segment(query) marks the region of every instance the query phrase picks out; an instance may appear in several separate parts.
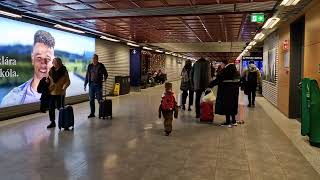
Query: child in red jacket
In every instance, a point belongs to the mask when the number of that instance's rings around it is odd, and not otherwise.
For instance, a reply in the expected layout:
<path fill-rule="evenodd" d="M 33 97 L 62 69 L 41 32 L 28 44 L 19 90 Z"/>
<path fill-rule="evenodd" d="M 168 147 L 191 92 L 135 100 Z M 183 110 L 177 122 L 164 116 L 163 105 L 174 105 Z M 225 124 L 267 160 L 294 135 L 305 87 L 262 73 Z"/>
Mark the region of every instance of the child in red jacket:
<path fill-rule="evenodd" d="M 165 91 L 162 97 L 161 103 L 159 107 L 159 118 L 161 118 L 161 112 L 164 118 L 164 123 L 165 135 L 168 136 L 169 136 L 172 130 L 172 127 L 173 115 L 176 119 L 178 116 L 178 108 L 177 103 L 175 99 L 174 93 L 172 90 L 172 83 L 165 83 Z"/>

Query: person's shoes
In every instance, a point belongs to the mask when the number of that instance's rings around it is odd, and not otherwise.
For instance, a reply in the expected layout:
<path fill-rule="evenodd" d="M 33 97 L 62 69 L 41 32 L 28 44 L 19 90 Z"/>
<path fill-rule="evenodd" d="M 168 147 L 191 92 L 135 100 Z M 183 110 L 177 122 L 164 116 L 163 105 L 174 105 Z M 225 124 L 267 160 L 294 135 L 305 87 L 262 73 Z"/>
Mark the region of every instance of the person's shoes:
<path fill-rule="evenodd" d="M 169 136 L 170 134 L 170 132 L 165 132 L 165 136 Z"/>
<path fill-rule="evenodd" d="M 183 106 L 182 104 L 182 110 L 185 110 L 186 109 L 184 104 Z"/>
<path fill-rule="evenodd" d="M 47 127 L 49 130 L 49 128 L 53 128 L 57 126 L 56 125 L 55 122 L 51 122 Z"/>
<path fill-rule="evenodd" d="M 253 102 L 252 107 L 255 107 L 255 103 L 254 104 Z"/>
<path fill-rule="evenodd" d="M 230 124 L 229 123 L 228 128 L 232 128 L 232 125 Z"/>
<path fill-rule="evenodd" d="M 200 118 L 200 114 L 199 116 L 197 113 L 196 118 Z"/>
<path fill-rule="evenodd" d="M 192 111 L 191 107 L 189 105 L 188 110 L 188 111 Z"/>
<path fill-rule="evenodd" d="M 88 117 L 88 118 L 92 118 L 96 116 L 94 114 L 90 114 Z"/>
<path fill-rule="evenodd" d="M 219 125 L 223 127 L 225 126 L 229 126 L 231 124 L 227 123 L 224 123 L 222 124 Z"/>
<path fill-rule="evenodd" d="M 236 121 L 235 123 L 232 123 L 232 126 L 237 126 L 238 125 Z"/>
<path fill-rule="evenodd" d="M 250 105 L 249 103 L 247 107 L 251 107 L 251 103 Z"/>

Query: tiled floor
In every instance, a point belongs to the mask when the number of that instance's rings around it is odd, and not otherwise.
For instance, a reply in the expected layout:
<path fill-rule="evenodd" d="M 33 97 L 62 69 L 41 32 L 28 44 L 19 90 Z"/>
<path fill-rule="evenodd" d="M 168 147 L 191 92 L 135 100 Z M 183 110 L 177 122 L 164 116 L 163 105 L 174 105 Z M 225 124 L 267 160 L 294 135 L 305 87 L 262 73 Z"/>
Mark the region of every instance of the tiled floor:
<path fill-rule="evenodd" d="M 186 112 L 180 112 L 178 119 L 174 121 L 174 130 L 171 137 L 163 136 L 162 121 L 157 118 L 157 111 L 163 86 L 150 89 L 113 99 L 114 115 L 114 120 L 87 119 L 89 104 L 85 103 L 74 105 L 76 124 L 74 132 L 59 132 L 58 129 L 49 130 L 45 128 L 48 123 L 48 114 L 35 114 L 10 121 L 16 123 L 0 122 L 0 180 L 60 180 L 64 179 L 95 180 L 103 179 L 110 180 L 199 180 L 230 180 L 237 179 L 242 180 L 279 179 L 316 180 L 320 178 L 317 172 L 306 159 L 292 141 L 271 117 L 273 115 L 265 111 L 266 102 L 263 98 L 259 98 L 257 107 L 249 109 L 245 108 L 245 102 L 241 100 L 240 114 L 238 118 L 245 120 L 245 124 L 231 129 L 210 125 L 197 123 L 194 117 L 194 113 Z M 223 122 L 223 117 L 216 115 L 216 123 Z M 178 90 L 177 83 L 175 89 Z"/>

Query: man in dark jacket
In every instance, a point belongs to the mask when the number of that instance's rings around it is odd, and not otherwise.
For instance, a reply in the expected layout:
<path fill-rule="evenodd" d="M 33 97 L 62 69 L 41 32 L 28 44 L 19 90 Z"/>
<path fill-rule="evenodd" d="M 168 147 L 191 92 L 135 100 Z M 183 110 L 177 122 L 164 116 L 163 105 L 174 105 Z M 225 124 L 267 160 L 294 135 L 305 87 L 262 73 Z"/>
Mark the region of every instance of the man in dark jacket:
<path fill-rule="evenodd" d="M 248 100 L 249 102 L 248 107 L 255 106 L 255 102 L 256 92 L 257 87 L 260 86 L 261 82 L 261 75 L 259 69 L 255 66 L 254 61 L 251 61 L 247 70 L 245 70 L 243 74 L 243 78 L 245 81 L 245 90 L 248 95 Z"/>
<path fill-rule="evenodd" d="M 222 61 L 224 68 L 220 71 L 222 72 L 218 73 L 217 78 L 210 83 L 209 87 L 213 87 L 218 84 L 218 89 L 216 102 L 215 109 L 215 114 L 224 115 L 226 116 L 226 121 L 222 126 L 228 125 L 226 126 L 231 127 L 232 127 L 232 125 L 236 126 L 237 125 L 235 117 L 238 112 L 238 103 L 239 91 L 240 79 L 240 75 L 236 68 L 235 64 L 230 63 L 229 64 L 227 60 Z M 232 122 L 230 122 L 230 117 L 232 117 Z"/>
<path fill-rule="evenodd" d="M 85 92 L 86 91 L 86 87 L 89 82 L 89 96 L 91 113 L 90 114 L 88 117 L 89 118 L 95 117 L 95 98 L 97 98 L 98 102 L 101 102 L 102 100 L 102 86 L 103 80 L 106 80 L 108 76 L 108 73 L 105 67 L 102 63 L 98 62 L 98 55 L 96 54 L 94 54 L 93 58 L 93 62 L 88 66 L 86 76 L 84 87 Z"/>
<path fill-rule="evenodd" d="M 202 94 L 208 86 L 211 80 L 211 69 L 209 61 L 205 60 L 204 58 L 200 58 L 199 60 L 195 62 L 191 71 L 191 79 L 194 90 L 196 93 L 196 100 L 195 104 L 196 106 L 196 118 L 200 118 L 200 99 Z"/>

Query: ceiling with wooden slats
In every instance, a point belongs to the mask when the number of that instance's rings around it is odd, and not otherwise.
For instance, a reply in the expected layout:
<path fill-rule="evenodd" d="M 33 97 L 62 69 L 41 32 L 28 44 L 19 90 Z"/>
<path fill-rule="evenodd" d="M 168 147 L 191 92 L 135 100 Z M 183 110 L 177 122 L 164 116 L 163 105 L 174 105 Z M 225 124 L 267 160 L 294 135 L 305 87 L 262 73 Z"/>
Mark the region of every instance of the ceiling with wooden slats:
<path fill-rule="evenodd" d="M 175 49 L 166 49 L 165 47 L 173 43 L 180 44 L 184 43 L 184 46 L 191 46 L 190 52 L 186 54 L 195 57 L 201 56 L 198 50 L 193 52 L 191 45 L 195 43 L 210 43 L 214 42 L 233 43 L 240 43 L 244 44 L 252 39 L 263 24 L 250 22 L 250 14 L 263 12 L 267 17 L 271 16 L 278 2 L 274 0 L 1 0 L 0 5 L 38 16 L 66 22 L 122 38 L 134 41 L 138 43 L 155 44 L 164 49 L 177 52 L 176 48 Z M 206 56 L 232 58 L 239 54 L 232 51 L 222 52 L 216 49 L 210 52 L 208 48 L 203 50 Z"/>

